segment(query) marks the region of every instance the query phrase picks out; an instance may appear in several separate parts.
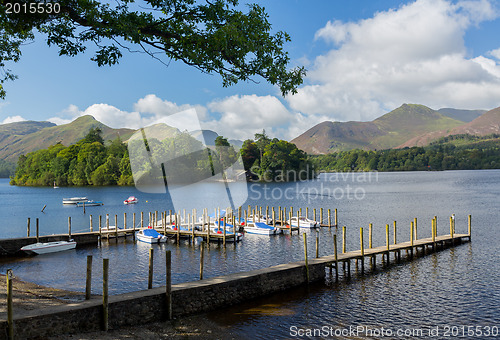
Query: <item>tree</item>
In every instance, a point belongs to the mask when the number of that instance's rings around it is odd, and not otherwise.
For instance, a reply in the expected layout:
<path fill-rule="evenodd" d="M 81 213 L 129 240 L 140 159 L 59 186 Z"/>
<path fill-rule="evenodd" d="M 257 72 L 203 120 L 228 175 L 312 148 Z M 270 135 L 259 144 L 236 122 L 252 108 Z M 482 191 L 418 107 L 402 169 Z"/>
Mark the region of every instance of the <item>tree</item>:
<path fill-rule="evenodd" d="M 60 0 L 52 3 L 52 9 L 49 14 L 48 6 L 44 6 L 44 11 L 7 11 L 14 1 L 1 1 L 0 6 L 0 68 L 4 68 L 6 62 L 17 62 L 21 57 L 21 45 L 33 40 L 36 32 L 46 36 L 48 45 L 56 45 L 59 49 L 59 55 L 74 56 L 85 51 L 89 42 L 97 45 L 97 51 L 91 59 L 100 66 L 117 64 L 124 50 L 143 52 L 167 65 L 170 60 L 179 60 L 206 73 L 218 73 L 222 78 L 223 85 L 227 86 L 259 76 L 274 85 L 278 85 L 283 95 L 296 92 L 305 75 L 305 69 L 301 66 L 288 71 L 289 56 L 282 46 L 291 39 L 287 33 L 280 31 L 273 35 L 267 14 L 262 6 L 249 4 L 247 13 L 238 10 L 238 0 L 214 0 L 201 3 L 195 0 L 117 0 L 103 3 L 93 0 Z M 12 80 L 16 76 L 6 69 L 0 82 L 0 97 L 5 98 L 5 92 L 1 84 L 6 80 Z M 14 0 L 30 8 L 30 0 Z"/>

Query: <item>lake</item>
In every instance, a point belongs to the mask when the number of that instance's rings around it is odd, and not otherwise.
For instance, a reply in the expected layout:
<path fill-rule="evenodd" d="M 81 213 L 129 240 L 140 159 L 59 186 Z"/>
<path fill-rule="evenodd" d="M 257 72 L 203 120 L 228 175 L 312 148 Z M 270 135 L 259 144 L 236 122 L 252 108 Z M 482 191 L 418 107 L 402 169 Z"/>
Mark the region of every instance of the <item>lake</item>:
<path fill-rule="evenodd" d="M 472 214 L 473 242 L 382 270 L 380 265 L 374 275 L 356 276 L 348 282 L 328 282 L 243 304 L 209 315 L 216 322 L 226 326 L 238 338 L 299 338 L 309 330 L 321 330 L 324 338 L 353 327 L 370 331 L 374 337 L 382 330 L 415 330 L 438 331 L 443 338 L 446 330 L 458 332 L 470 330 L 462 327 L 475 326 L 474 331 L 500 326 L 500 291 L 499 236 L 500 170 L 468 171 L 323 174 L 315 181 L 288 183 L 249 184 L 249 196 L 245 204 L 264 206 L 287 207 L 316 209 L 338 209 L 339 225 L 345 225 L 347 232 L 347 251 L 359 249 L 359 229 L 373 223 L 374 246 L 385 244 L 385 225 L 396 220 L 398 224 L 398 241 L 409 240 L 410 221 L 418 217 L 418 237 L 431 237 L 431 217 L 438 216 L 438 234 L 449 233 L 448 217 L 456 214 L 456 232 L 467 233 L 467 214 Z M 123 213 L 127 213 L 129 222 L 133 213 L 172 209 L 171 202 L 163 195 L 142 193 L 131 187 L 71 188 L 44 188 L 12 187 L 3 178 L 0 182 L 0 215 L 3 221 L 0 231 L 1 238 L 26 236 L 26 218 L 39 218 L 41 234 L 67 233 L 67 219 L 71 215 L 73 232 L 89 230 L 89 214 L 96 215 L 118 215 L 119 225 L 123 223 Z M 147 288 L 148 251 L 151 246 L 126 240 L 105 242 L 97 247 L 87 247 L 61 253 L 0 262 L 0 272 L 12 267 L 15 275 L 24 280 L 59 288 L 84 291 L 86 255 L 94 256 L 93 292 L 99 294 L 102 258 L 110 258 L 110 292 L 115 294 Z M 249 270 L 303 259 L 302 236 L 293 235 L 268 236 L 245 235 L 242 242 L 224 247 L 214 242 L 205 254 L 205 277 Z M 165 250 L 172 250 L 173 283 L 196 280 L 199 268 L 199 244 L 192 246 L 185 241 L 178 245 L 172 242 L 155 246 L 155 286 L 163 285 L 165 275 L 163 266 Z M 62 206 L 62 197 L 84 196 L 105 202 L 103 207 L 88 207 L 85 215 L 82 208 Z M 217 201 L 207 184 L 195 201 L 186 196 L 185 203 L 187 209 L 202 209 L 203 200 L 212 205 Z M 319 233 L 321 255 L 333 254 L 332 238 L 336 228 L 322 228 Z M 315 231 L 307 231 L 309 256 L 314 256 Z M 125 206 L 122 202 L 131 194 L 141 199 L 137 205 Z M 351 334 L 345 337 L 362 337 L 363 333 Z"/>

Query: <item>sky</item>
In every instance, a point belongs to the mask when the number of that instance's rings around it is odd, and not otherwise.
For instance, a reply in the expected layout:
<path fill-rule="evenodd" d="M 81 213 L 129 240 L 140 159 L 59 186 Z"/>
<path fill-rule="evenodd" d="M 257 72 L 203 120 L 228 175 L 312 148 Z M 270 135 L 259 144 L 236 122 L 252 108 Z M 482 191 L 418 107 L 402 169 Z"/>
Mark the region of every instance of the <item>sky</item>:
<path fill-rule="evenodd" d="M 195 109 L 202 129 L 211 129 L 227 138 L 244 140 L 265 129 L 269 136 L 291 140 L 322 121 L 370 121 L 406 103 L 422 104 L 435 109 L 450 107 L 461 109 L 492 109 L 500 106 L 500 0 L 470 0 L 464 1 L 430 0 L 402 1 L 382 0 L 331 1 L 327 0 L 268 0 L 255 2 L 265 7 L 274 31 L 287 31 L 293 40 L 285 46 L 291 59 L 291 66 L 306 66 L 307 74 L 296 95 L 281 96 L 279 89 L 258 78 L 225 89 L 219 76 L 204 74 L 179 62 L 172 61 L 166 66 L 144 54 L 125 52 L 118 66 L 100 67 L 90 60 L 92 53 L 85 53 L 75 57 L 59 57 L 57 48 L 47 46 L 42 36 L 22 48 L 21 62 L 6 65 L 20 78 L 4 84 L 8 96 L 0 104 L 0 124 L 24 120 L 50 121 L 57 124 L 65 124 L 80 116 L 89 114 L 110 127 L 140 128 L 182 111 Z"/>

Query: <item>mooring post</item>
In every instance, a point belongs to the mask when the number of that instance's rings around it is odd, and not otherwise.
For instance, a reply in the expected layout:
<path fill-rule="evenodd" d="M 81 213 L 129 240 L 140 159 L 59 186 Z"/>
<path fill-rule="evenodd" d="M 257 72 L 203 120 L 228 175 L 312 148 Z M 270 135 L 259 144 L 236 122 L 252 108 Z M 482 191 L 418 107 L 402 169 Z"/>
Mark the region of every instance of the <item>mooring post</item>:
<path fill-rule="evenodd" d="M 118 223 L 117 216 L 115 213 L 115 232 L 116 240 L 118 243 Z"/>
<path fill-rule="evenodd" d="M 68 237 L 70 241 L 71 239 L 71 217 L 68 217 Z"/>
<path fill-rule="evenodd" d="M 320 227 L 323 223 L 323 209 L 321 206 L 320 211 Z"/>
<path fill-rule="evenodd" d="M 109 230 L 110 232 L 109 225 L 110 227 L 109 220 L 109 214 L 106 214 L 106 235 L 108 242 L 109 240 Z"/>
<path fill-rule="evenodd" d="M 309 209 L 310 208 L 306 207 L 306 216 L 304 217 L 309 218 Z"/>
<path fill-rule="evenodd" d="M 308 262 L 307 245 L 307 234 L 305 233 L 303 233 L 304 249 L 305 263 L 306 271 L 306 275 L 307 283 L 309 283 L 309 273 Z"/>
<path fill-rule="evenodd" d="M 471 216 L 469 213 L 468 218 L 468 232 L 469 240 L 471 240 Z"/>
<path fill-rule="evenodd" d="M 27 237 L 30 237 L 30 218 L 28 218 L 27 221 Z"/>
<path fill-rule="evenodd" d="M 373 225 L 371 222 L 369 225 L 369 247 L 371 250 L 372 246 L 372 231 Z"/>
<path fill-rule="evenodd" d="M 109 259 L 105 258 L 103 258 L 103 310 L 103 315 L 102 313 L 103 319 L 103 329 L 104 331 L 108 331 L 109 326 L 108 324 L 109 318 L 108 311 L 109 313 L 108 304 L 108 289 L 109 267 Z"/>
<path fill-rule="evenodd" d="M 13 276 L 12 271 L 11 269 L 7 269 L 6 273 L 7 287 L 7 315 L 8 339 L 10 340 L 14 340 L 14 334 L 13 315 L 13 311 L 12 294 L 13 296 L 12 287 L 12 282 Z"/>
<path fill-rule="evenodd" d="M 335 262 L 336 276 L 336 281 L 338 281 L 338 259 L 337 242 L 337 235 L 335 234 L 333 235 L 334 247 L 334 258 Z"/>
<path fill-rule="evenodd" d="M 411 221 L 410 230 L 410 242 L 411 240 L 410 255 L 412 259 L 413 257 L 413 253 L 414 237 L 414 223 L 415 222 Z"/>
<path fill-rule="evenodd" d="M 316 258 L 319 258 L 319 231 L 316 231 Z"/>
<path fill-rule="evenodd" d="M 360 227 L 360 240 L 361 258 L 361 273 L 364 274 L 364 248 L 363 231 L 363 227 Z"/>
<path fill-rule="evenodd" d="M 172 306 L 171 285 L 171 251 L 167 249 L 166 254 L 166 312 L 167 320 L 170 320 L 172 317 Z"/>
<path fill-rule="evenodd" d="M 328 227 L 331 228 L 331 209 L 328 209 L 327 214 L 328 212 Z"/>
<path fill-rule="evenodd" d="M 337 208 L 335 208 L 334 213 L 334 219 L 335 227 L 339 226 L 338 225 L 337 210 Z"/>
<path fill-rule="evenodd" d="M 155 249 L 151 248 L 149 250 L 149 262 L 148 269 L 149 267 L 148 278 L 148 289 L 152 289 L 153 281 L 153 258 L 154 250 Z"/>
<path fill-rule="evenodd" d="M 393 242 L 395 246 L 397 243 L 397 228 L 396 221 L 394 221 L 393 224 L 393 235 L 394 240 Z"/>
<path fill-rule="evenodd" d="M 199 279 L 202 280 L 203 280 L 203 276 L 204 262 L 204 242 L 201 242 L 200 253 L 200 264 Z"/>
<path fill-rule="evenodd" d="M 414 221 L 414 234 L 415 240 L 418 240 L 418 234 L 417 230 L 418 232 L 417 225 L 417 219 L 415 216 Z"/>
<path fill-rule="evenodd" d="M 124 213 L 124 228 L 125 234 L 124 234 L 126 238 L 127 223 L 127 215 L 128 214 Z"/>
<path fill-rule="evenodd" d="M 226 217 L 223 217 L 223 229 L 224 227 L 223 234 L 223 245 L 225 248 L 226 244 Z M 219 222 L 219 231 L 221 224 L 219 220 Z M 254 217 L 255 219 L 255 215 L 254 213 Z"/>
<path fill-rule="evenodd" d="M 316 208 L 313 208 L 313 212 L 314 220 L 317 221 L 316 216 L 317 216 L 316 213 Z"/>
<path fill-rule="evenodd" d="M 144 214 L 141 210 L 141 219 L 140 224 L 142 230 L 144 227 Z"/>
<path fill-rule="evenodd" d="M 87 255 L 87 262 L 86 281 L 86 288 L 85 299 L 88 300 L 91 298 L 91 287 L 92 267 L 92 255 Z"/>
<path fill-rule="evenodd" d="M 176 213 L 175 218 L 175 225 L 177 229 L 176 237 L 177 241 L 177 245 L 179 245 L 180 241 L 180 230 L 181 224 L 179 220 L 180 220 L 180 216 Z"/>
<path fill-rule="evenodd" d="M 342 229 L 342 253 L 345 253 L 346 251 L 346 226 L 343 226 Z"/>
<path fill-rule="evenodd" d="M 92 215 L 88 216 L 90 217 L 90 232 L 93 232 L 93 217 Z"/>
<path fill-rule="evenodd" d="M 387 264 L 389 264 L 390 259 L 389 254 L 390 256 L 390 245 L 389 228 L 389 224 L 386 224 L 386 239 L 387 257 Z"/>
<path fill-rule="evenodd" d="M 36 218 L 36 243 L 39 243 L 39 218 Z"/>
<path fill-rule="evenodd" d="M 135 240 L 135 236 L 136 222 L 136 213 L 133 213 L 133 237 Z"/>
<path fill-rule="evenodd" d="M 434 252 L 435 250 L 435 241 L 436 235 L 435 231 L 436 233 L 435 226 L 435 219 L 433 218 L 431 222 L 431 228 L 432 240 L 434 243 L 433 248 L 434 246 Z"/>
<path fill-rule="evenodd" d="M 99 230 L 99 241 L 101 241 L 102 237 L 102 217 L 103 216 L 99 215 L 99 226 L 98 224 Z"/>
<path fill-rule="evenodd" d="M 437 216 L 434 216 L 435 222 L 435 232 L 437 238 L 438 232 L 438 221 Z"/>

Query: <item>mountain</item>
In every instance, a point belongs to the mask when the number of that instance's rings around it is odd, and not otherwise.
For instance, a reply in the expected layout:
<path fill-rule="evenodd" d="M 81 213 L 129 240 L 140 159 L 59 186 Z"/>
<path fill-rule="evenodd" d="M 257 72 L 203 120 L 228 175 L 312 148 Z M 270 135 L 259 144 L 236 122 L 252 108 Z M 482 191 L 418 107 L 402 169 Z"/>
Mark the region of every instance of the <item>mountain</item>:
<path fill-rule="evenodd" d="M 492 110 L 488 111 L 470 122 L 449 130 L 441 130 L 423 134 L 410 139 L 397 147 L 399 148 L 417 146 L 424 146 L 440 138 L 452 135 L 467 134 L 480 136 L 484 136 L 492 134 L 500 134 L 500 107 Z"/>
<path fill-rule="evenodd" d="M 436 110 L 440 113 L 445 116 L 458 120 L 465 122 L 470 122 L 476 118 L 488 111 L 486 110 L 464 110 L 449 108 L 442 108 L 438 110 Z"/>
<path fill-rule="evenodd" d="M 19 155 L 40 149 L 46 148 L 59 142 L 66 146 L 75 143 L 86 135 L 91 128 L 99 127 L 102 132 L 102 137 L 106 140 L 115 139 L 118 135 L 123 140 L 128 139 L 134 131 L 130 129 L 113 129 L 97 121 L 91 116 L 87 115 L 78 118 L 70 123 L 58 126 L 49 122 L 43 122 L 27 121 L 0 125 L 0 159 L 9 162 L 16 162 Z"/>
<path fill-rule="evenodd" d="M 394 148 L 412 138 L 430 132 L 438 130 L 448 130 L 463 125 L 464 121 L 453 119 L 423 105 L 413 104 L 404 104 L 398 108 L 370 122 L 322 122 L 291 141 L 300 149 L 312 154 L 318 154 L 349 150 L 357 148 L 371 150 Z"/>

